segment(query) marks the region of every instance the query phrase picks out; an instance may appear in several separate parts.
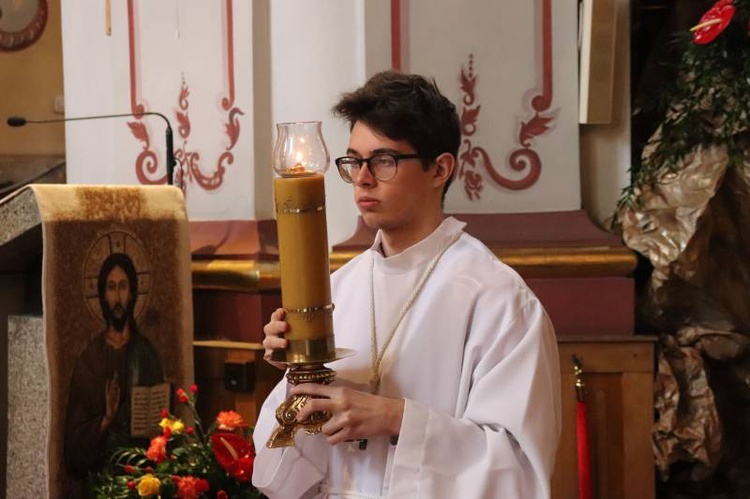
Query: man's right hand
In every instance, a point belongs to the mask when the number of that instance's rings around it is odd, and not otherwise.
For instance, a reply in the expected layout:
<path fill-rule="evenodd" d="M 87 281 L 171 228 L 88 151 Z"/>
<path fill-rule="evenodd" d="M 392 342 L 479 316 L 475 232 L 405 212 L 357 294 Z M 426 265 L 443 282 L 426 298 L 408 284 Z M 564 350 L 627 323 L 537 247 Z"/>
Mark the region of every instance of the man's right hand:
<path fill-rule="evenodd" d="M 278 349 L 284 349 L 288 346 L 288 341 L 282 337 L 288 330 L 289 326 L 285 320 L 285 312 L 283 308 L 279 308 L 272 313 L 270 321 L 265 325 L 263 330 L 265 335 L 262 344 L 265 350 L 264 358 L 267 362 L 276 367 L 283 370 L 287 367 L 285 363 L 273 361 L 271 357 L 273 350 Z"/>

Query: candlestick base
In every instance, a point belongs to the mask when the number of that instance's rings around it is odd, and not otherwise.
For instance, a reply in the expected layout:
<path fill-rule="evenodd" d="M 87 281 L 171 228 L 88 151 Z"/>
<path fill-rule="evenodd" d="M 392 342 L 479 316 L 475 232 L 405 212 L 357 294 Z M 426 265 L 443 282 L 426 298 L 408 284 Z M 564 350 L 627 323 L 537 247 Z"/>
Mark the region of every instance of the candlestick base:
<path fill-rule="evenodd" d="M 301 428 L 307 435 L 314 435 L 320 432 L 323 424 L 330 419 L 330 413 L 317 412 L 305 421 L 297 422 L 296 416 L 308 400 L 313 397 L 306 395 L 295 395 L 287 398 L 276 410 L 276 418 L 279 424 L 270 437 L 266 445 L 269 448 L 273 448 L 293 446 L 295 433 Z M 333 369 L 325 367 L 325 363 L 345 358 L 355 354 L 353 350 L 341 348 L 336 348 L 333 352 L 333 356 L 325 361 L 296 363 L 288 362 L 289 369 L 286 375 L 287 380 L 294 386 L 303 383 L 329 384 L 335 379 L 336 373 Z"/>

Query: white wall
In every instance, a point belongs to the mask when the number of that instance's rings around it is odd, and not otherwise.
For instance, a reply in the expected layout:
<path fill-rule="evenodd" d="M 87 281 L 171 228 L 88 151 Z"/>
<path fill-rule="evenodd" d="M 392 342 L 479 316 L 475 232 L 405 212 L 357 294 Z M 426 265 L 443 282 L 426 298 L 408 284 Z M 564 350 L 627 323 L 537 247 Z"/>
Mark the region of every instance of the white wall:
<path fill-rule="evenodd" d="M 352 186 L 341 181 L 332 159 L 345 154 L 349 133 L 348 128 L 342 120 L 332 118 L 331 109 L 342 93 L 356 88 L 365 82 L 364 38 L 364 0 L 274 0 L 271 4 L 272 29 L 271 33 L 273 122 L 318 120 L 323 122 L 323 132 L 331 158 L 331 165 L 326 176 L 327 212 L 329 231 L 329 243 L 334 244 L 347 239 L 354 231 L 358 214 L 352 195 Z"/>
<path fill-rule="evenodd" d="M 242 110 L 240 139 L 233 151 L 235 159 L 218 190 L 206 191 L 193 182 L 187 188 L 188 211 L 192 220 L 273 218 L 269 155 L 275 135 L 272 124 L 285 121 L 320 120 L 332 159 L 345 151 L 349 133 L 345 123 L 333 118 L 329 110 L 343 92 L 358 88 L 369 75 L 390 67 L 390 2 L 358 0 L 233 0 L 236 106 Z M 518 146 L 518 128 L 532 116 L 529 98 L 541 91 L 540 18 L 541 1 L 512 3 L 483 0 L 468 3 L 457 0 L 402 0 L 405 70 L 435 76 L 442 90 L 457 104 L 462 103 L 459 75 L 472 53 L 479 78 L 476 94 L 482 105 L 475 142 L 487 149 L 497 170 L 512 177 L 506 162 L 511 151 Z M 227 87 L 224 1 L 166 0 L 158 2 L 135 0 L 138 35 L 138 92 L 148 109 L 163 112 L 172 118 L 177 148 L 186 147 L 201 154 L 201 166 L 208 176 L 226 143 L 221 99 Z M 548 112 L 553 128 L 533 140 L 544 166 L 537 184 L 520 192 L 502 188 L 487 178 L 481 201 L 467 199 L 458 180 L 449 195 L 446 211 L 476 213 L 571 210 L 581 206 L 577 112 L 576 3 L 553 1 L 552 5 L 554 97 Z M 127 112 L 131 109 L 127 11 L 125 3 L 113 2 L 111 36 L 104 35 L 104 3 L 63 0 L 62 12 L 66 107 L 68 116 Z M 66 126 L 69 182 L 74 183 L 138 183 L 133 164 L 142 147 L 122 120 L 74 123 Z M 620 109 L 621 120 L 607 131 L 597 130 L 596 144 L 586 146 L 583 161 L 590 166 L 584 181 L 586 205 L 599 217 L 608 212 L 625 178 L 627 110 Z M 353 233 L 358 213 L 352 201 L 351 186 L 342 183 L 332 164 L 326 177 L 330 243 L 343 241 Z M 187 141 L 179 139 L 175 117 L 179 89 L 183 80 L 189 85 L 192 132 Z M 145 118 L 152 148 L 164 167 L 163 123 L 156 118 Z M 628 78 L 619 74 L 615 80 L 627 84 Z M 586 129 L 583 136 L 584 143 L 594 129 Z"/>
<path fill-rule="evenodd" d="M 523 123 L 534 119 L 535 113 L 531 106 L 532 97 L 543 94 L 543 63 L 545 55 L 542 20 L 546 7 L 543 1 L 505 2 L 478 0 L 467 2 L 456 0 L 405 0 L 408 6 L 408 58 L 410 71 L 435 77 L 442 91 L 459 107 L 465 97 L 459 77 L 473 55 L 473 71 L 477 78 L 474 108 L 479 110 L 475 134 L 471 135 L 472 146 L 484 148 L 491 160 L 491 168 L 500 175 L 511 180 L 522 180 L 530 170 L 516 171 L 510 167 L 510 156 L 523 147 L 518 135 Z M 551 57 L 551 104 L 540 114 L 549 129 L 533 137 L 530 148 L 542 164 L 539 179 L 526 189 L 514 190 L 496 183 L 488 173 L 489 161 L 473 170 L 482 177 L 483 188 L 478 199 L 468 197 L 458 177 L 446 200 L 446 211 L 461 213 L 499 213 L 575 210 L 581 207 L 578 140 L 577 2 L 551 1 L 549 5 L 551 18 L 551 39 L 547 57 Z"/>
<path fill-rule="evenodd" d="M 174 148 L 192 159 L 191 176 L 185 183 L 188 213 L 192 220 L 248 219 L 256 216 L 252 189 L 254 173 L 252 2 L 233 0 L 231 17 L 224 1 L 208 2 L 169 0 L 154 2 L 135 0 L 133 21 L 129 21 L 128 2 L 112 2 L 110 35 L 105 32 L 104 2 L 93 3 L 83 0 L 64 0 L 62 4 L 62 27 L 66 116 L 71 117 L 134 112 L 140 104 L 148 111 L 160 112 L 170 119 L 174 134 Z M 129 118 L 66 123 L 67 174 L 69 183 L 128 184 L 163 182 L 166 169 L 165 123 L 157 117 L 147 116 L 140 120 Z M 180 136 L 180 122 L 177 118 L 182 90 L 190 125 L 188 134 Z M 145 149 L 152 152 L 156 159 L 154 171 L 139 167 L 138 157 Z M 228 150 L 231 141 L 227 132 L 227 124 L 234 110 L 239 128 L 236 144 Z M 129 124 L 144 124 L 149 143 L 133 135 Z M 232 110 L 222 107 L 222 100 L 229 97 L 232 83 L 235 87 Z M 198 179 L 218 178 L 214 188 L 206 188 Z M 231 55 L 228 40 L 230 18 L 233 31 Z M 232 155 L 233 161 L 219 161 L 226 151 Z M 131 52 L 131 32 L 135 48 Z M 230 77 L 230 61 L 234 70 Z"/>

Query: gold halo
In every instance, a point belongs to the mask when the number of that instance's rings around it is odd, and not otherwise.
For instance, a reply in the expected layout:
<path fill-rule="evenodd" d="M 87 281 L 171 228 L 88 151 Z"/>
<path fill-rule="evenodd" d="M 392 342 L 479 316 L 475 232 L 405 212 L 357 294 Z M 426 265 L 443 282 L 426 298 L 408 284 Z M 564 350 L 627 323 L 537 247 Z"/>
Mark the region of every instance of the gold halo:
<path fill-rule="evenodd" d="M 113 253 L 123 253 L 131 259 L 135 268 L 138 284 L 138 294 L 133 312 L 134 318 L 138 319 L 145 309 L 148 302 L 150 287 L 150 268 L 148 259 L 143 245 L 135 235 L 122 229 L 107 232 L 99 236 L 89 249 L 85 261 L 83 275 L 83 281 L 84 298 L 92 315 L 104 324 L 105 321 L 98 294 L 98 279 L 101 268 L 105 260 Z"/>

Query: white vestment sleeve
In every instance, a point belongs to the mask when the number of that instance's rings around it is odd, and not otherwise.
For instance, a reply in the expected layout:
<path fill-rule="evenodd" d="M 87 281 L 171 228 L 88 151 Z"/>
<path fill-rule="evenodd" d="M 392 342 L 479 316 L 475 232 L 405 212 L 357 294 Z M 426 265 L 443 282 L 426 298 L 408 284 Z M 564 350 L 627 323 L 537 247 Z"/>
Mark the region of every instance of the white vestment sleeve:
<path fill-rule="evenodd" d="M 470 351 L 464 355 L 471 371 L 471 386 L 464 410 L 457 409 L 457 416 L 438 412 L 412 400 L 407 400 L 398 443 L 396 449 L 388 497 L 432 498 L 546 498 L 550 496 L 550 482 L 561 426 L 559 361 L 554 331 L 541 305 L 533 300 L 517 312 L 509 331 L 498 331 L 482 340 L 492 342 L 488 349 L 474 359 Z M 474 324 L 480 328 L 491 327 L 490 323 Z"/>
<path fill-rule="evenodd" d="M 301 431 L 297 432 L 294 447 L 270 449 L 266 447 L 266 442 L 277 425 L 275 410 L 286 398 L 288 384 L 286 379 L 282 379 L 265 401 L 253 433 L 253 438 L 256 451 L 252 481 L 254 486 L 270 498 L 294 499 L 319 497 L 318 484 L 325 477 L 328 463 L 327 447 L 331 447 L 319 436 L 310 436 Z"/>

